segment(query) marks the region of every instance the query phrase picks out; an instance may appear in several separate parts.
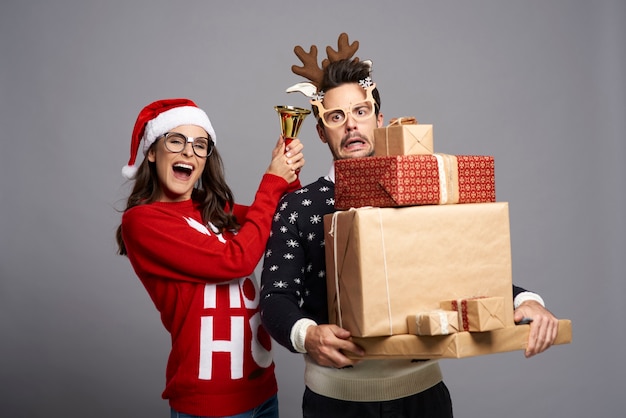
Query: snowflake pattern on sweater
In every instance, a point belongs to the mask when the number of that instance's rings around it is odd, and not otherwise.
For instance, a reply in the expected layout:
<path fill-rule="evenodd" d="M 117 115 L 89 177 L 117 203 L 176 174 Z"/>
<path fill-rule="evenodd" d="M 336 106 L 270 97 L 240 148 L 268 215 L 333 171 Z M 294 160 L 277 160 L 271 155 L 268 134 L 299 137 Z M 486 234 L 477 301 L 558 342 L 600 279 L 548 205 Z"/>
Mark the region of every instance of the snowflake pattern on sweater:
<path fill-rule="evenodd" d="M 328 312 L 326 296 L 326 280 L 324 230 L 323 219 L 324 215 L 334 212 L 334 183 L 327 178 L 321 177 L 316 181 L 283 197 L 273 218 L 272 231 L 266 247 L 261 284 L 261 312 L 263 323 L 276 341 L 291 350 L 295 351 L 290 342 L 291 329 L 296 321 L 303 318 L 309 318 L 319 323 L 328 323 Z"/>

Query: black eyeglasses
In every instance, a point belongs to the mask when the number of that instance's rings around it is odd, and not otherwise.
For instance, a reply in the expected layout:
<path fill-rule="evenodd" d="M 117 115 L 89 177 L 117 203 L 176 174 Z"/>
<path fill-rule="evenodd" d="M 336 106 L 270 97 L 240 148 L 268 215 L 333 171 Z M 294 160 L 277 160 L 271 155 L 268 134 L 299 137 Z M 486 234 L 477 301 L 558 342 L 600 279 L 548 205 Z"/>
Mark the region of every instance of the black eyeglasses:
<path fill-rule="evenodd" d="M 201 158 L 208 158 L 211 154 L 215 146 L 215 145 L 212 139 L 205 137 L 189 137 L 177 132 L 168 132 L 161 136 L 164 138 L 164 144 L 167 150 L 173 153 L 181 153 L 185 148 L 187 143 L 191 143 L 194 154 Z"/>

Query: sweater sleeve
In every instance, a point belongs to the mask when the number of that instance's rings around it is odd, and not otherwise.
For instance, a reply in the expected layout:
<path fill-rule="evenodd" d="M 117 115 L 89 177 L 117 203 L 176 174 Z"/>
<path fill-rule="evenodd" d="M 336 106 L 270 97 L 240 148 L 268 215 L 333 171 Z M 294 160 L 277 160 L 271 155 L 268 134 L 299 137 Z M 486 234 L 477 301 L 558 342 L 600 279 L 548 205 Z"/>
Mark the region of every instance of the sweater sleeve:
<path fill-rule="evenodd" d="M 127 210 L 122 217 L 122 235 L 128 251 L 129 258 L 140 278 L 153 278 L 206 282 L 221 282 L 250 275 L 256 267 L 263 253 L 265 243 L 269 235 L 273 212 L 280 197 L 287 189 L 288 185 L 284 179 L 267 173 L 262 179 L 253 203 L 245 212 L 245 217 L 240 221 L 241 227 L 236 234 L 224 233 L 224 236 L 211 230 L 197 220 L 165 209 L 159 205 L 140 205 Z"/>
<path fill-rule="evenodd" d="M 537 302 L 545 308 L 545 302 L 542 297 L 538 294 L 527 290 L 518 286 L 513 285 L 513 292 L 514 300 L 513 298 L 514 305 L 514 309 L 517 309 L 523 302 L 531 300 Z"/>
<path fill-rule="evenodd" d="M 260 305 L 262 322 L 272 337 L 280 344 L 292 351 L 297 351 L 298 333 L 294 331 L 294 324 L 328 323 L 328 310 L 326 288 L 325 251 L 323 216 L 334 211 L 334 189 L 332 183 L 321 178 L 295 192 L 287 194 L 280 203 L 273 220 L 272 228 L 265 255 L 261 280 L 261 294 Z"/>
<path fill-rule="evenodd" d="M 271 234 L 268 240 L 263 266 L 260 307 L 263 324 L 272 337 L 279 343 L 291 351 L 296 351 L 292 344 L 290 336 L 293 325 L 300 319 L 305 317 L 304 312 L 301 308 L 303 295 L 307 291 L 304 287 L 304 277 L 305 273 L 303 268 L 306 264 L 305 246 L 297 226 L 297 220 L 299 213 L 293 210 L 295 203 L 292 195 L 287 195 L 285 199 L 280 203 L 279 208 L 274 217 Z"/>
<path fill-rule="evenodd" d="M 513 296 L 514 298 L 518 295 L 523 292 L 526 292 L 526 289 L 523 288 L 515 285 L 513 285 Z"/>

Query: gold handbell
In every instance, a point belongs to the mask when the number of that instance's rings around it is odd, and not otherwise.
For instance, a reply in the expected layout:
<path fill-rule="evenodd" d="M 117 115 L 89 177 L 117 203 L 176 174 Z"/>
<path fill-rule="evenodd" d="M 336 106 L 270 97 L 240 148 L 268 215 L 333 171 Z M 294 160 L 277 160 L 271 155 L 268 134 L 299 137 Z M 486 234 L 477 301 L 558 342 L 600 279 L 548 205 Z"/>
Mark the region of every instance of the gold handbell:
<path fill-rule="evenodd" d="M 284 136 L 287 143 L 292 139 L 297 137 L 302 124 L 307 115 L 311 113 L 311 110 L 293 106 L 274 106 L 274 108 L 277 112 L 280 118 L 281 130 L 282 135 Z"/>

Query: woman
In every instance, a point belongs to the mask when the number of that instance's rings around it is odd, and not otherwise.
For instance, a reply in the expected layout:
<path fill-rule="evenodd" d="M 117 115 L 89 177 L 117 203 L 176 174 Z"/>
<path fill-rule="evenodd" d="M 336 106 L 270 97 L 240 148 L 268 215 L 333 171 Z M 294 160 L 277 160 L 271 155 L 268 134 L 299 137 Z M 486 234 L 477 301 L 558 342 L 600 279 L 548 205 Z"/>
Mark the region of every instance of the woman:
<path fill-rule="evenodd" d="M 172 345 L 166 372 L 166 386 L 162 396 L 169 401 L 172 417 L 207 416 L 278 417 L 277 391 L 270 337 L 262 327 L 258 310 L 259 293 L 254 271 L 263 253 L 270 229 L 272 217 L 280 197 L 285 193 L 301 187 L 296 173 L 304 164 L 301 143 L 296 139 L 286 147 L 283 138 L 279 139 L 272 153 L 271 163 L 263 176 L 253 203 L 250 207 L 235 204 L 232 192 L 225 182 L 222 161 L 215 147 L 216 136 L 207 114 L 188 99 L 165 99 L 149 104 L 139 114 L 133 132 L 129 164 L 123 170 L 124 176 L 136 180 L 117 232 L 119 254 L 126 255 L 160 313 L 163 324 L 171 335 Z M 134 163 L 142 141 L 145 158 L 138 167 Z"/>

